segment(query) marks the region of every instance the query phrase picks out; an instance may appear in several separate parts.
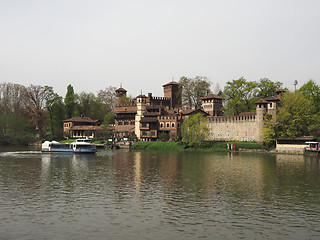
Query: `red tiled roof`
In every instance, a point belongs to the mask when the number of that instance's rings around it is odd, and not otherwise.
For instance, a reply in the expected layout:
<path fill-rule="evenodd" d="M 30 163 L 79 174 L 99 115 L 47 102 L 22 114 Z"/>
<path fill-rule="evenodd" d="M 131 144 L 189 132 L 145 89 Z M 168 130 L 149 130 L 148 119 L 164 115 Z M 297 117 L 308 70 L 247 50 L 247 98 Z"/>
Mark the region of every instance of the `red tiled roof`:
<path fill-rule="evenodd" d="M 90 130 L 97 131 L 102 130 L 104 129 L 100 126 L 74 126 L 69 129 L 74 130 L 86 130 L 84 131 L 88 130 Z"/>
<path fill-rule="evenodd" d="M 157 117 L 145 117 L 141 119 L 140 122 L 148 123 L 153 122 L 157 122 L 157 120 L 158 122 Z"/>

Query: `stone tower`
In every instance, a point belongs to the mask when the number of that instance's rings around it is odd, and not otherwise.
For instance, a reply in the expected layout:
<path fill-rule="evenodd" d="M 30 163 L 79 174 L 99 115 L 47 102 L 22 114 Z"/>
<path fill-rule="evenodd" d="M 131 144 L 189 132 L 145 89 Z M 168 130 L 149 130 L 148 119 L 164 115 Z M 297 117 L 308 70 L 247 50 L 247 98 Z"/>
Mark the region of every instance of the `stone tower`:
<path fill-rule="evenodd" d="M 142 138 L 141 137 L 140 124 L 140 122 L 146 110 L 146 106 L 147 98 L 146 96 L 141 94 L 142 95 L 137 96 L 136 100 L 137 108 L 137 113 L 135 117 L 135 133 L 138 139 Z"/>
<path fill-rule="evenodd" d="M 116 105 L 120 105 L 121 104 L 121 100 L 122 96 L 126 96 L 127 91 L 123 88 L 121 87 L 115 91 L 116 93 Z"/>
<path fill-rule="evenodd" d="M 164 85 L 163 84 L 164 92 L 164 97 L 170 99 L 170 109 L 175 108 L 181 105 L 181 90 L 179 87 L 179 83 L 173 81 Z"/>

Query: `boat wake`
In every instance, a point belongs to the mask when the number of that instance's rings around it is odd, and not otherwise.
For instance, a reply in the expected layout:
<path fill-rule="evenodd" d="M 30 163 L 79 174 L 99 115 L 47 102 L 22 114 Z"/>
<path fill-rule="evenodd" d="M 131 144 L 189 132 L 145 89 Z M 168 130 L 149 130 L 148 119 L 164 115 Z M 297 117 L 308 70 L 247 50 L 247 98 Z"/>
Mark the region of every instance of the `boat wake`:
<path fill-rule="evenodd" d="M 40 151 L 16 151 L 14 152 L 0 152 L 0 157 L 6 157 L 15 156 L 24 155 L 39 154 L 42 152 Z"/>

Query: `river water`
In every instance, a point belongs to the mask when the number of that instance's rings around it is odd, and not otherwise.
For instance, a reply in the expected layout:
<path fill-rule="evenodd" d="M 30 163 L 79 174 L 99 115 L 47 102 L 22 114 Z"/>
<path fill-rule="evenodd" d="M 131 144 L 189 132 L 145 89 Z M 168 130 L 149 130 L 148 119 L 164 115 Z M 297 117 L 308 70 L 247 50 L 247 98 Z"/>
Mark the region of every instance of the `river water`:
<path fill-rule="evenodd" d="M 101 150 L 95 155 L 42 154 L 38 151 L 30 149 L 5 148 L 0 147 L 0 239 L 152 239 L 320 239 L 320 171 L 319 158 L 293 155 L 280 155 L 237 153 L 181 153 L 140 152 Z"/>

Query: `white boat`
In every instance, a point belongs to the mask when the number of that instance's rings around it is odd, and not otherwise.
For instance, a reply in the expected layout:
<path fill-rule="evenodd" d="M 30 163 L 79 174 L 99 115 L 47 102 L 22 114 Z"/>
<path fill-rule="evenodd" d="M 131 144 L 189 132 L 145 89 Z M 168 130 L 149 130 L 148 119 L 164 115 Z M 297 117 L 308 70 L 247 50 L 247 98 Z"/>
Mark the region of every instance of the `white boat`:
<path fill-rule="evenodd" d="M 42 145 L 42 147 L 41 152 L 46 153 L 96 153 L 97 150 L 95 144 L 91 143 L 90 139 L 76 139 L 76 141 L 72 143 L 60 143 L 55 141 L 49 142 L 51 141 L 45 141 Z"/>

